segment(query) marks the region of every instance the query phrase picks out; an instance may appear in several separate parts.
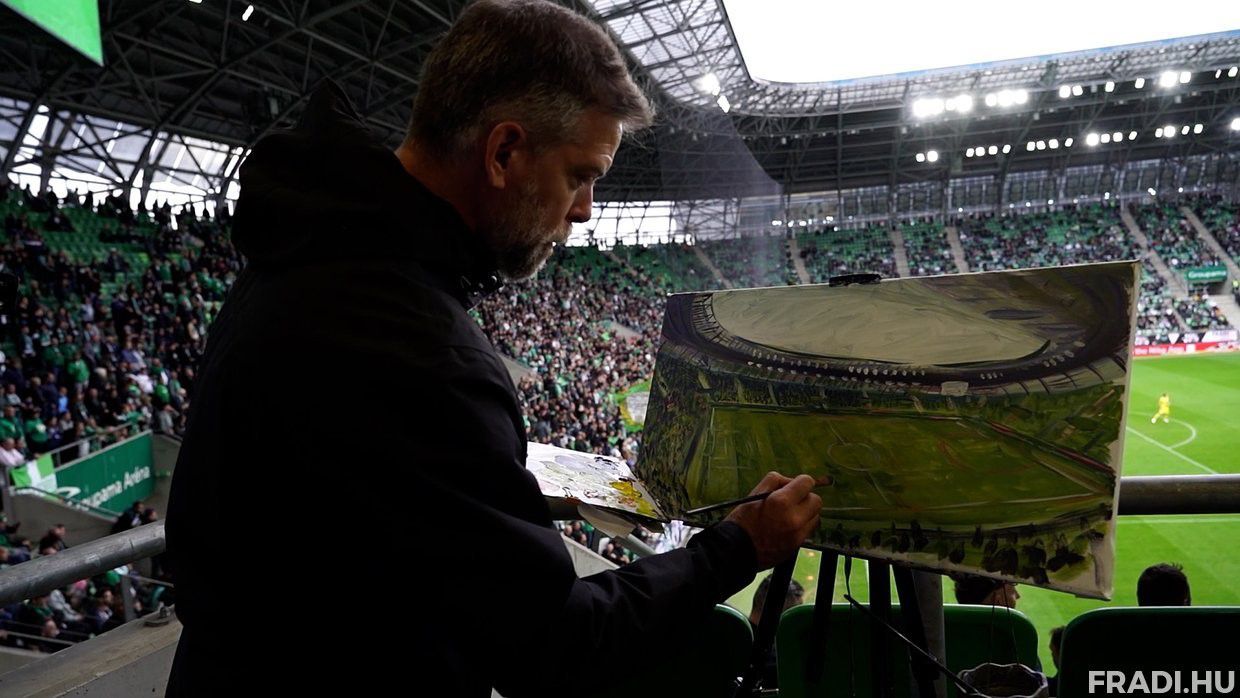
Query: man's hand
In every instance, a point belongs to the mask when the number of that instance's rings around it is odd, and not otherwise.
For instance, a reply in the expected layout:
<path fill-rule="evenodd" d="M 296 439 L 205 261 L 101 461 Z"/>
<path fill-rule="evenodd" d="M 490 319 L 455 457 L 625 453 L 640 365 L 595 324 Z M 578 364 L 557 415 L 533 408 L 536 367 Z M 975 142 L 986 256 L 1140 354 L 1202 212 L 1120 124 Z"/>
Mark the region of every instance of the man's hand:
<path fill-rule="evenodd" d="M 725 519 L 739 524 L 749 535 L 753 543 L 760 568 L 767 569 L 791 557 L 818 525 L 822 504 L 821 497 L 812 491 L 816 484 L 814 478 L 804 474 L 791 478 L 770 471 L 750 494 L 773 492 L 766 499 L 737 506 Z"/>

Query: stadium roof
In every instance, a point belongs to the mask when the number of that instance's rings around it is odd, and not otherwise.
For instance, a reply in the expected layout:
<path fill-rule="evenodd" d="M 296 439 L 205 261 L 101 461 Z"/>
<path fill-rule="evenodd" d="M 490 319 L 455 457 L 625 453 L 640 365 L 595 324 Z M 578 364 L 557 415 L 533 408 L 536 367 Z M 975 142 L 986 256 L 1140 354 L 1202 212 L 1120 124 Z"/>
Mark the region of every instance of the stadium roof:
<path fill-rule="evenodd" d="M 1236 153 L 1239 133 L 1229 127 L 1240 114 L 1240 32 L 1142 47 L 826 85 L 792 85 L 751 79 L 721 0 L 562 0 L 599 21 L 615 35 L 663 114 L 657 127 L 627 143 L 613 173 L 600 183 L 599 198 L 618 200 L 680 200 L 942 182 L 963 177 L 987 177 L 1002 181 L 1017 171 L 1061 172 L 1071 166 L 1119 167 L 1128 161 Z M 402 134 L 424 56 L 463 6 L 462 0 L 256 0 L 247 21 L 245 0 L 101 0 L 105 66 L 101 69 L 0 8 L 0 109 L 0 172 L 26 162 L 78 160 L 81 169 L 134 185 L 154 181 L 144 174 L 180 167 L 179 181 L 226 188 L 245 150 L 264 134 L 291 122 L 316 85 L 329 77 L 341 83 L 377 132 L 394 144 Z M 39 123 L 41 143 L 4 144 Z"/>

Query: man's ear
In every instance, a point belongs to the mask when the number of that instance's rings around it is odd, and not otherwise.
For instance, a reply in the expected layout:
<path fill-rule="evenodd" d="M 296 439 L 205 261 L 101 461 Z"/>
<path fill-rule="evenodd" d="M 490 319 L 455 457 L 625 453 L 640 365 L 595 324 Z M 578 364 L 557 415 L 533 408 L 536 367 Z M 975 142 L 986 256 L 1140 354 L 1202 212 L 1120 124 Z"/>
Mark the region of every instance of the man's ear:
<path fill-rule="evenodd" d="M 508 121 L 498 123 L 489 133 L 485 145 L 485 159 L 484 164 L 486 180 L 493 187 L 500 189 L 506 188 L 514 174 L 519 174 L 526 168 L 530 148 L 529 135 L 519 123 Z"/>

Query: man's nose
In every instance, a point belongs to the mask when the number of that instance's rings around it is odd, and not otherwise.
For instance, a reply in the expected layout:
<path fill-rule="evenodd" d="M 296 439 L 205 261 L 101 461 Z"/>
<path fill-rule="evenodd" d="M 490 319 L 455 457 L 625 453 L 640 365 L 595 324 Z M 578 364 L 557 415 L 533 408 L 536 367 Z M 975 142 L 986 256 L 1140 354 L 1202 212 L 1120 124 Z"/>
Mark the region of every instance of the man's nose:
<path fill-rule="evenodd" d="M 578 194 L 569 210 L 568 220 L 572 223 L 586 223 L 591 219 L 592 213 L 592 206 L 593 192 L 592 185 Z"/>

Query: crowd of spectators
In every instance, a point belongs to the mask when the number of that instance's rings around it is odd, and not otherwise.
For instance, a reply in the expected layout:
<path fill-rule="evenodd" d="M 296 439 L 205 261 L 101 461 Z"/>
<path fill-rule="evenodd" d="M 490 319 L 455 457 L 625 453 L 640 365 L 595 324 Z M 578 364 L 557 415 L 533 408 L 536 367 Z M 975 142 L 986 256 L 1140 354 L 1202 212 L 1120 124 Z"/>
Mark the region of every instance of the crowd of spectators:
<path fill-rule="evenodd" d="M 1148 259 L 1142 259 L 1143 268 L 1140 291 L 1138 298 L 1136 322 L 1139 342 L 1145 343 L 1162 344 L 1174 342 L 1186 329 L 1176 312 L 1171 292 L 1166 282 Z"/>
<path fill-rule="evenodd" d="M 860 273 L 876 273 L 885 279 L 898 276 L 890 237 L 885 227 L 876 225 L 857 229 L 830 230 L 817 233 L 802 233 L 797 235 L 797 246 L 812 283 L 823 283 L 835 276 Z"/>
<path fill-rule="evenodd" d="M 1216 265 L 1222 263 L 1200 239 L 1197 233 L 1183 215 L 1177 206 L 1172 204 L 1149 204 L 1138 208 L 1136 217 L 1154 249 L 1171 271 L 1182 273 L 1187 268 Z"/>
<path fill-rule="evenodd" d="M 1191 204 L 1199 218 L 1233 260 L 1240 264 L 1240 208 L 1237 204 L 1225 201 L 1217 195 L 1195 197 Z"/>
<path fill-rule="evenodd" d="M 776 235 L 759 235 L 731 239 L 701 241 L 697 242 L 720 271 L 736 288 L 747 288 L 792 285 L 799 283 L 794 272 L 786 239 Z"/>
<path fill-rule="evenodd" d="M 689 245 L 677 243 L 652 245 L 617 245 L 611 251 L 616 257 L 647 279 L 650 286 L 666 293 L 719 289 L 721 285 L 714 277 L 712 272 Z"/>
<path fill-rule="evenodd" d="M 932 221 L 916 221 L 902 224 L 900 228 L 903 239 L 910 275 L 914 277 L 956 273 L 957 269 L 947 237 L 942 225 Z"/>
<path fill-rule="evenodd" d="M 962 246 L 970 269 L 977 271 L 1028 268 L 1135 259 L 1141 256 L 1137 247 L 1124 230 L 1116 207 L 1096 205 L 1070 206 L 1056 211 L 975 215 L 958 220 L 957 225 Z"/>
<path fill-rule="evenodd" d="M 649 378 L 653 371 L 655 344 L 662 321 L 663 299 L 653 288 L 640 286 L 620 265 L 593 248 L 560 248 L 535 279 L 506 287 L 477 306 L 476 317 L 499 351 L 531 369 L 518 383 L 530 439 L 562 447 L 617 456 L 635 463 L 637 436 L 626 433 L 613 395 Z"/>
<path fill-rule="evenodd" d="M 1176 301 L 1175 308 L 1190 330 L 1197 332 L 1226 328 L 1230 326 L 1228 320 L 1222 310 L 1217 304 L 1204 293 L 1198 290 L 1191 291 L 1188 298 Z"/>
<path fill-rule="evenodd" d="M 199 357 L 205 347 L 206 332 L 242 262 L 227 240 L 224 221 L 196 217 L 189 211 L 175 218 L 167 205 L 135 212 L 117 197 L 67 197 L 63 201 L 50 191 L 34 194 L 5 182 L 0 190 L 0 212 L 4 219 L 4 236 L 0 248 L 0 270 L 20 278 L 19 298 L 9 315 L 0 346 L 0 443 L 29 457 L 106 432 L 116 439 L 149 427 L 176 435 L 183 430 Z M 74 228 L 87 226 L 98 233 L 84 234 Z"/>

